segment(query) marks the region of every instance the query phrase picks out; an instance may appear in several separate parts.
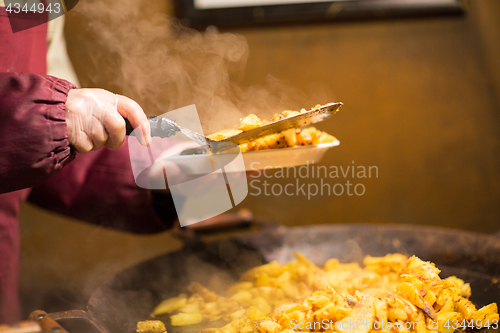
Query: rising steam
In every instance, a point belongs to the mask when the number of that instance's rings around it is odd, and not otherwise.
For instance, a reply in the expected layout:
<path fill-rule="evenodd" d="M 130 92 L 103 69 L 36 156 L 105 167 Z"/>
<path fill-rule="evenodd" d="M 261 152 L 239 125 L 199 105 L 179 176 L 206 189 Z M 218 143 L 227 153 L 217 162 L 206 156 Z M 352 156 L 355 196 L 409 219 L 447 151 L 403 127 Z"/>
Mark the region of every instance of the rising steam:
<path fill-rule="evenodd" d="M 149 20 L 142 19 L 141 10 L 150 3 L 145 0 L 122 0 L 116 1 L 94 0 L 85 0 L 75 9 L 87 19 L 89 29 L 87 36 L 99 44 L 99 48 L 90 54 L 94 67 L 89 69 L 94 86 L 99 81 L 112 81 L 109 86 L 113 91 L 130 97 L 138 101 L 149 115 L 159 114 L 192 104 L 196 105 L 206 134 L 225 128 L 235 128 L 240 117 L 253 113 L 268 119 L 285 109 L 298 109 L 330 101 L 315 99 L 309 97 L 277 79 L 271 77 L 261 86 L 243 87 L 237 83 L 243 77 L 246 62 L 249 55 L 249 48 L 246 39 L 238 34 L 220 33 L 215 27 L 210 27 L 203 33 L 181 26 L 176 20 L 161 14 L 155 14 Z"/>

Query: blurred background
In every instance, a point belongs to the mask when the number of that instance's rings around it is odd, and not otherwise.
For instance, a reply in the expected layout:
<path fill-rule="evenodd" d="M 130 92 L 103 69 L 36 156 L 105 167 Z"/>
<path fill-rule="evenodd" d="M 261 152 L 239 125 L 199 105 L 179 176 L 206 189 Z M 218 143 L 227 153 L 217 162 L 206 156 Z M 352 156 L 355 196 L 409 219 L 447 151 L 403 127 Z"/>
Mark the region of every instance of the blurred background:
<path fill-rule="evenodd" d="M 458 16 L 293 24 L 220 29 L 238 35 L 226 43 L 242 45 L 244 53 L 227 56 L 237 65 L 236 69 L 229 68 L 230 79 L 245 87 L 258 86 L 265 90 L 277 77 L 280 88 L 269 87 L 293 94 L 284 100 L 270 95 L 275 107 L 290 101 L 290 108 L 310 107 L 318 103 L 342 101 L 345 105 L 332 119 L 317 126 L 340 139 L 340 146 L 329 150 L 319 165 L 334 166 L 378 166 L 378 177 L 351 180 L 365 186 L 366 190 L 363 196 L 316 196 L 309 200 L 303 196 L 248 196 L 236 210 L 247 208 L 257 217 L 289 226 L 308 224 L 339 223 L 393 223 L 441 226 L 493 234 L 500 231 L 500 57 L 500 2 L 496 0 L 471 0 L 464 15 Z M 181 248 L 183 243 L 168 232 L 156 235 L 140 236 L 109 230 L 54 214 L 25 203 L 21 211 L 22 246 L 21 289 L 26 314 L 39 307 L 49 311 L 83 307 L 93 289 L 123 268 L 165 252 Z M 101 0 L 101 7 L 122 13 L 119 22 L 127 22 L 128 26 L 112 26 L 115 18 L 91 11 L 83 2 L 66 15 L 66 36 L 68 52 L 82 86 L 103 88 L 135 98 L 149 115 L 162 113 L 200 101 L 192 95 L 180 99 L 170 87 L 175 78 L 149 85 L 148 77 L 158 80 L 160 75 L 153 70 L 159 61 L 168 69 L 172 65 L 159 59 L 154 51 L 183 36 L 186 32 L 165 34 L 170 23 L 157 17 L 174 16 L 174 4 L 169 0 L 137 1 L 134 8 L 121 1 Z M 154 22 L 154 31 L 163 31 L 160 38 L 149 38 L 151 48 L 140 52 L 130 49 L 139 33 L 150 28 L 150 22 Z M 212 130 L 215 125 L 207 120 L 218 117 L 196 103 L 208 128 Z M 269 179 L 270 183 L 289 183 L 289 179 Z M 143 73 L 139 79 L 123 68 Z M 103 30 L 105 26 L 115 29 L 112 35 Z M 256 93 L 259 98 L 266 99 L 266 94 Z M 234 124 L 239 115 L 232 114 Z M 119 46 L 110 45 L 114 39 Z M 132 10 L 131 20 L 126 14 Z"/>

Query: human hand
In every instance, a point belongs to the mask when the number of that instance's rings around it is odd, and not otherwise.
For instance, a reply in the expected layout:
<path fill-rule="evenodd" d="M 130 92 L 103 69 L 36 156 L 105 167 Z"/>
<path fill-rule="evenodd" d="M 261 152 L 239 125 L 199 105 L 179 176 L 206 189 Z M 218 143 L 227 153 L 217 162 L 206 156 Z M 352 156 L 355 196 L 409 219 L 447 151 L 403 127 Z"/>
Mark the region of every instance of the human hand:
<path fill-rule="evenodd" d="M 142 145 L 148 145 L 151 141 L 149 122 L 144 112 L 138 103 L 124 96 L 114 94 L 108 91 L 101 89 L 73 89 L 69 91 L 67 100 L 65 105 L 66 111 L 66 119 L 68 134 L 68 140 L 78 153 L 84 153 L 98 149 L 104 146 L 115 149 L 120 147 L 125 139 L 126 131 L 126 127 L 124 118 L 128 119 L 131 125 L 135 128 L 141 127 L 143 135 L 138 137 Z"/>

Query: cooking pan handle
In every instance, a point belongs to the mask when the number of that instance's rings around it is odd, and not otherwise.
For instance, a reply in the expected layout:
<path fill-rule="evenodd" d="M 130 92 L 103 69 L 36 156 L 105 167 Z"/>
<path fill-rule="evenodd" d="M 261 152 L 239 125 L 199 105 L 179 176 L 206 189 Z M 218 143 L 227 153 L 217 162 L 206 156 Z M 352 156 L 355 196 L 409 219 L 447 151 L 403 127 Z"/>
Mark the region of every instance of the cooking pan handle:
<path fill-rule="evenodd" d="M 267 221 L 260 220 L 256 220 L 251 212 L 246 209 L 242 209 L 235 213 L 227 213 L 219 215 L 201 222 L 182 227 L 178 225 L 173 229 L 173 235 L 183 240 L 186 245 L 199 242 L 199 236 L 209 234 L 215 234 L 230 231 L 239 231 L 248 229 L 255 227 L 260 230 L 267 229 L 278 229 L 281 225 Z"/>
<path fill-rule="evenodd" d="M 41 328 L 42 333 L 68 333 L 64 328 L 57 323 L 54 319 L 50 318 L 46 312 L 39 310 L 32 312 L 29 317 L 29 319 L 37 322 Z"/>
<path fill-rule="evenodd" d="M 36 310 L 30 314 L 29 318 L 38 322 L 42 328 L 42 332 L 45 333 L 46 331 L 42 322 L 43 321 L 52 324 L 48 329 L 53 330 L 48 333 L 67 333 L 56 321 L 62 320 L 73 319 L 77 319 L 84 320 L 96 328 L 99 332 L 104 333 L 109 333 L 103 326 L 93 321 L 87 312 L 82 310 L 74 310 L 51 313 L 47 313 L 40 310 Z"/>

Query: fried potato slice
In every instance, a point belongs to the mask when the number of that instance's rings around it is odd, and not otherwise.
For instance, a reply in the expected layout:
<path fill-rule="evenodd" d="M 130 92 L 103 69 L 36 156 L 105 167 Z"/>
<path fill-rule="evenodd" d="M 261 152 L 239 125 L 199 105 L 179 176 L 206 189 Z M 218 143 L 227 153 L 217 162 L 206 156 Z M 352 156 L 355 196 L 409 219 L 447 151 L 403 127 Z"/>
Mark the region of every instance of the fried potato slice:
<path fill-rule="evenodd" d="M 245 131 L 251 130 L 262 126 L 263 125 L 263 121 L 258 117 L 254 114 L 251 114 L 246 117 L 240 120 L 240 123 L 238 127 L 238 130 Z"/>
<path fill-rule="evenodd" d="M 432 320 L 436 320 L 436 314 L 434 309 L 421 295 L 418 289 L 413 285 L 407 282 L 404 282 L 399 284 L 396 288 L 399 294 L 416 306 L 423 310 L 425 314 L 429 316 Z"/>
<path fill-rule="evenodd" d="M 320 131 L 313 127 L 303 129 L 297 128 L 292 128 L 281 132 L 268 135 L 240 145 L 241 152 L 258 151 L 262 150 L 284 148 L 300 146 L 315 145 L 323 143 L 328 143 L 337 140 L 335 137 L 325 132 Z M 255 129 L 267 124 L 281 120 L 288 117 L 292 117 L 306 111 L 304 108 L 300 111 L 286 110 L 279 114 L 277 114 L 268 122 L 259 118 L 256 114 L 251 114 L 241 119 L 237 129 L 225 129 L 207 136 L 211 140 L 219 141 L 246 131 Z M 313 109 L 322 106 L 318 104 Z"/>
<path fill-rule="evenodd" d="M 238 134 L 243 132 L 241 130 L 231 129 L 225 129 L 212 134 L 206 137 L 212 140 L 219 141 Z"/>
<path fill-rule="evenodd" d="M 372 297 L 368 295 L 364 295 L 354 308 L 351 314 L 339 322 L 338 329 L 339 333 L 366 333 L 370 331 L 373 324 L 375 313 L 374 301 Z"/>
<path fill-rule="evenodd" d="M 478 310 L 472 315 L 472 319 L 474 322 L 479 321 L 484 323 L 490 315 L 492 315 L 496 314 L 497 316 L 497 321 L 498 319 L 498 308 L 496 303 L 492 303 L 490 304 L 485 306 Z"/>
<path fill-rule="evenodd" d="M 270 320 L 266 320 L 266 321 L 261 322 L 259 326 L 260 328 L 260 332 L 263 333 L 277 333 L 283 330 L 282 326 L 275 322 Z"/>
<path fill-rule="evenodd" d="M 155 307 L 153 311 L 153 315 L 160 315 L 166 313 L 170 313 L 175 311 L 186 305 L 187 301 L 187 296 L 184 294 L 178 295 L 180 296 L 170 298 L 163 301 L 158 305 Z"/>
<path fill-rule="evenodd" d="M 167 332 L 166 328 L 164 323 L 158 320 L 147 320 L 145 321 L 139 321 L 137 324 L 137 328 L 136 332 L 139 333 L 160 333 Z"/>
<path fill-rule="evenodd" d="M 200 323 L 203 319 L 203 315 L 199 313 L 179 313 L 170 317 L 172 326 L 185 326 L 192 325 Z"/>

